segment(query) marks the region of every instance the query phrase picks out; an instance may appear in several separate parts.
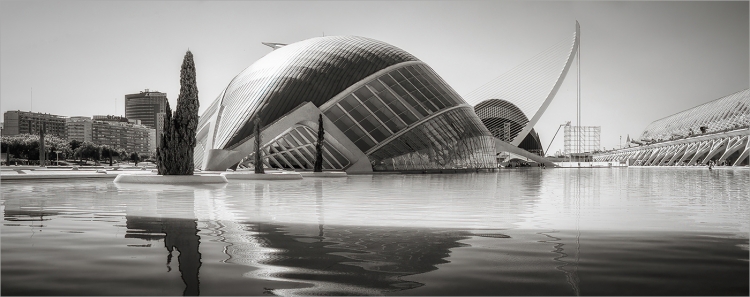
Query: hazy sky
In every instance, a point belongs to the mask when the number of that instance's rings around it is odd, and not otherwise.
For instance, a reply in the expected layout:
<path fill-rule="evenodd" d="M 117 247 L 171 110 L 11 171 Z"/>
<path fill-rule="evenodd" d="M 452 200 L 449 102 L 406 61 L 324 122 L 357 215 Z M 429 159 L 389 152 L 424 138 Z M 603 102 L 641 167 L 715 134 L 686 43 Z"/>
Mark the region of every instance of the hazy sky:
<path fill-rule="evenodd" d="M 0 111 L 30 109 L 33 87 L 33 111 L 70 116 L 90 116 L 96 114 L 124 114 L 124 95 L 148 89 L 166 92 L 173 107 L 179 91 L 179 70 L 185 51 L 189 48 L 195 56 L 201 112 L 212 102 L 235 75 L 271 50 L 261 41 L 290 43 L 322 35 L 358 35 L 383 41 L 404 49 L 428 64 L 463 96 L 572 34 L 576 19 L 581 23 L 581 68 L 582 124 L 602 126 L 602 147 L 618 146 L 620 136 L 638 137 L 649 122 L 747 88 L 750 80 L 749 2 L 551 2 L 451 1 L 429 2 L 372 1 L 352 2 L 167 1 L 163 2 L 139 1 L 0 1 Z M 549 144 L 559 124 L 575 120 L 575 62 L 564 84 L 536 127 L 544 146 Z M 548 152 L 552 153 L 563 148 L 562 130 Z"/>

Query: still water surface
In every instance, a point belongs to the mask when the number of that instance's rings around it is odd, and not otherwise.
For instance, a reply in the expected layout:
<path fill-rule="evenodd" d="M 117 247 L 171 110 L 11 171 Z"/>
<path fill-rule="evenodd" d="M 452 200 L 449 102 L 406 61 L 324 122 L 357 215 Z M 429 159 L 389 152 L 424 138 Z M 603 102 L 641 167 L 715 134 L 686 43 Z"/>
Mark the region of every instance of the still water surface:
<path fill-rule="evenodd" d="M 268 182 L 246 181 L 213 186 L 126 185 L 92 180 L 57 182 L 2 182 L 1 295 L 495 295 L 748 295 L 749 169 L 712 170 L 693 168 L 552 169 L 540 170 L 535 168 L 473 174 L 351 176 L 345 179 L 312 179 Z"/>

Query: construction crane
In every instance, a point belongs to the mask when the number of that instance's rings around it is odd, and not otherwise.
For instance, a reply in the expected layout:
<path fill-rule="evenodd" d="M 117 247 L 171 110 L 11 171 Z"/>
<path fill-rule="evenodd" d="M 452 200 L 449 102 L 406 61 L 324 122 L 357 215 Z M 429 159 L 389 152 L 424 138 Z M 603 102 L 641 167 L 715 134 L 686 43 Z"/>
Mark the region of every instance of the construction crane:
<path fill-rule="evenodd" d="M 545 151 L 546 152 L 548 152 L 549 149 L 556 136 L 559 132 L 560 128 L 564 127 L 565 126 L 570 126 L 571 124 L 571 122 L 569 121 L 564 124 L 560 124 L 558 128 L 558 129 L 550 142 L 550 143 Z"/>

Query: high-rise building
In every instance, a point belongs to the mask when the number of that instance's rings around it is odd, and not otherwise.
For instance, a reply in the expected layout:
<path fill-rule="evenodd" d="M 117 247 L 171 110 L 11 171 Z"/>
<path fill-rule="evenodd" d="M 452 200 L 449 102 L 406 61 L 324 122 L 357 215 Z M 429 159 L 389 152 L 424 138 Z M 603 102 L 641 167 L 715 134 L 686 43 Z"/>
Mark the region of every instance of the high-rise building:
<path fill-rule="evenodd" d="M 87 141 L 102 145 L 108 145 L 117 149 L 123 149 L 128 152 L 147 153 L 153 153 L 155 150 L 155 129 L 143 125 L 121 120 L 111 120 L 120 117 L 108 116 L 94 116 L 95 120 L 88 117 L 72 117 L 68 119 L 67 126 L 69 133 L 69 140 Z M 97 120 L 99 119 L 111 119 L 109 120 Z"/>
<path fill-rule="evenodd" d="M 27 112 L 18 110 L 14 111 L 6 111 L 4 115 L 5 118 L 3 134 L 5 135 L 32 134 L 38 134 L 43 124 L 46 125 L 46 129 L 45 133 L 48 135 L 53 135 L 64 139 L 67 138 L 66 123 L 66 118 L 62 116 L 44 113 Z"/>
<path fill-rule="evenodd" d="M 146 90 L 135 94 L 129 94 L 125 95 L 125 118 L 132 120 L 140 120 L 142 124 L 156 130 L 156 135 L 157 145 L 158 145 L 162 134 L 164 117 L 166 112 L 167 98 L 167 94 L 162 92 Z"/>

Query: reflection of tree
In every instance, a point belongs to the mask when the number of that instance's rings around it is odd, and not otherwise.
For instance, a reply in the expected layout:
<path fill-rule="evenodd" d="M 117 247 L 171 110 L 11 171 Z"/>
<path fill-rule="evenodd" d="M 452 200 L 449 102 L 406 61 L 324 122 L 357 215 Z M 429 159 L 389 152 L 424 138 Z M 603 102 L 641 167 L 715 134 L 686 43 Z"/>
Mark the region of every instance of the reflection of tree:
<path fill-rule="evenodd" d="M 138 238 L 148 240 L 156 240 L 163 239 L 168 252 L 167 261 L 169 269 L 173 250 L 176 249 L 179 253 L 178 259 L 179 269 L 186 287 L 183 294 L 187 296 L 192 296 L 199 295 L 199 271 L 201 264 L 201 255 L 199 251 L 200 238 L 197 234 L 197 221 L 192 219 L 144 217 L 140 216 L 126 216 L 128 232 L 124 238 Z"/>
<path fill-rule="evenodd" d="M 162 191 L 157 193 L 154 201 L 156 214 L 139 214 L 134 210 L 130 210 L 126 216 L 126 225 L 128 229 L 125 238 L 138 238 L 146 240 L 164 240 L 164 245 L 168 253 L 166 263 L 171 271 L 172 252 L 176 249 L 179 253 L 177 258 L 181 277 L 186 287 L 182 294 L 187 295 L 200 295 L 199 271 L 201 266 L 201 255 L 199 251 L 200 239 L 194 212 L 195 205 L 194 200 L 194 194 L 191 190 L 187 196 L 185 192 Z"/>

